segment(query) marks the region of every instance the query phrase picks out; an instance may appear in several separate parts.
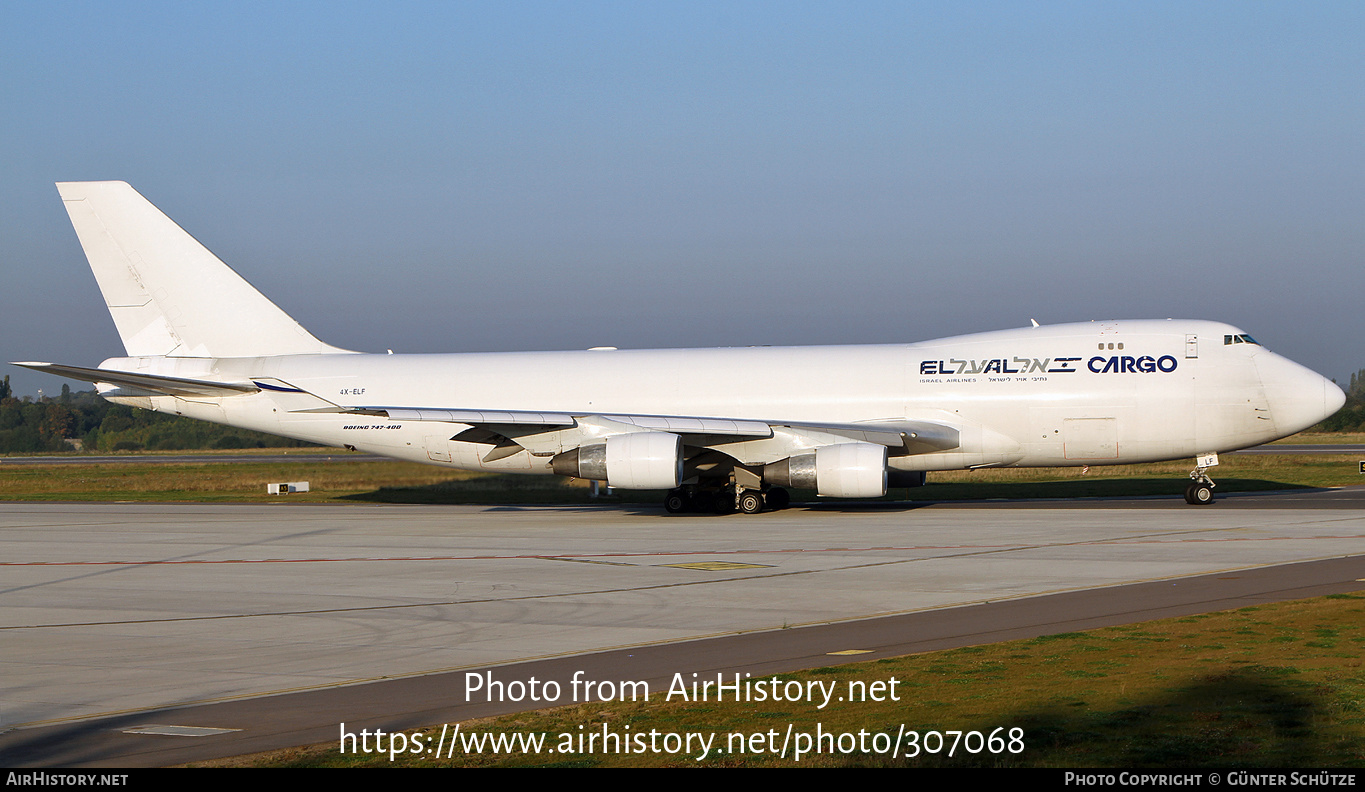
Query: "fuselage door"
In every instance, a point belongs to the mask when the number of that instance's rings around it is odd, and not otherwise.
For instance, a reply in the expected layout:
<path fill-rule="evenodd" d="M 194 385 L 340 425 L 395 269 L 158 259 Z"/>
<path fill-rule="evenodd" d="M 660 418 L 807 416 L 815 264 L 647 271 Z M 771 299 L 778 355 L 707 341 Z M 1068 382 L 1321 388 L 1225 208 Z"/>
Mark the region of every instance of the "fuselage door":
<path fill-rule="evenodd" d="M 430 435 L 425 438 L 425 445 L 428 458 L 434 462 L 451 462 L 450 442 L 445 435 Z"/>
<path fill-rule="evenodd" d="M 1063 443 L 1064 455 L 1067 460 L 1106 459 L 1116 459 L 1119 455 L 1117 436 L 1117 419 L 1112 417 L 1065 419 L 1063 423 Z"/>

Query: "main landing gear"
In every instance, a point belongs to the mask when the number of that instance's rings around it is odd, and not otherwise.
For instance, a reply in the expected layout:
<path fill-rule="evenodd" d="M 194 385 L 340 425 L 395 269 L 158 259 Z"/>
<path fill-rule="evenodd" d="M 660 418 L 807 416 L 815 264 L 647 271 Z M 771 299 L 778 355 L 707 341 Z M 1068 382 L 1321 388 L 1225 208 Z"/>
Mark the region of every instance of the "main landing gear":
<path fill-rule="evenodd" d="M 663 504 L 669 513 L 697 512 L 721 514 L 737 511 L 747 514 L 756 514 L 766 510 L 779 510 L 787 507 L 791 501 L 788 491 L 780 487 L 770 487 L 762 490 L 748 489 L 737 489 L 733 486 L 721 487 L 703 487 L 689 485 L 668 491 Z"/>

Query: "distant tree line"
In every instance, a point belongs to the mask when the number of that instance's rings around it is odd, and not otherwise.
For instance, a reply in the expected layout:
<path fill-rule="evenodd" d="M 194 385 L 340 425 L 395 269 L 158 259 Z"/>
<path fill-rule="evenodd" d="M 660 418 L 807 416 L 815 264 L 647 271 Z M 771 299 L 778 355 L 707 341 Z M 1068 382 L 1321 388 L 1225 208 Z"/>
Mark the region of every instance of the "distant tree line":
<path fill-rule="evenodd" d="M 74 392 L 65 383 L 58 398 L 13 397 L 8 377 L 0 381 L 0 453 L 52 452 L 71 451 L 79 445 L 84 451 L 105 453 L 116 451 L 225 449 L 301 447 L 313 444 L 288 438 L 109 403 L 98 396 L 94 390 Z M 1309 430 L 1321 432 L 1365 432 L 1365 368 L 1351 375 L 1345 406 L 1336 414 Z"/>
<path fill-rule="evenodd" d="M 73 392 L 64 383 L 60 397 L 14 398 L 7 375 L 0 383 L 0 453 L 52 452 L 71 451 L 78 445 L 85 451 L 105 453 L 115 451 L 225 449 L 299 447 L 313 444 L 263 433 L 109 403 L 92 391 Z"/>

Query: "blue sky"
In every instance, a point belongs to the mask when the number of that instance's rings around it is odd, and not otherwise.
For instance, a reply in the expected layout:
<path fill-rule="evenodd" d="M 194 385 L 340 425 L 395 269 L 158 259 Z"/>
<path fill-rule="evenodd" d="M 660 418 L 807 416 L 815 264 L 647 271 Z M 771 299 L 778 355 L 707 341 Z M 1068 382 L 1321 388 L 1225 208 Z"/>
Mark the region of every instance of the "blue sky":
<path fill-rule="evenodd" d="M 1237 323 L 1273 349 L 1340 380 L 1365 364 L 1365 5 L 1353 3 L 240 3 L 53 3 L 7 4 L 0 29 L 0 359 L 93 364 L 122 350 L 52 184 L 60 180 L 125 179 L 322 339 L 344 347 L 405 352 L 912 341 L 988 329 L 1104 318 L 1201 317 Z M 60 380 L 4 366 L 20 394 L 60 389 Z"/>

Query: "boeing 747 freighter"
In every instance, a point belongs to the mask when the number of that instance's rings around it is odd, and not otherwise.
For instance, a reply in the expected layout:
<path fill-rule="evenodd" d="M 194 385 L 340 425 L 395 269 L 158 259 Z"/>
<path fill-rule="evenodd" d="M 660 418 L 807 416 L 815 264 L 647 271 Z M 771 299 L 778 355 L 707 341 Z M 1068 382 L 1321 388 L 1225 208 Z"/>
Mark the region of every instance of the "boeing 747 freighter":
<path fill-rule="evenodd" d="M 318 340 L 124 182 L 70 182 L 57 185 L 128 355 L 93 368 L 33 362 L 17 364 L 89 382 L 109 401 L 399 458 L 468 470 L 560 475 L 603 481 L 614 488 L 667 490 L 668 511 L 736 509 L 748 513 L 784 507 L 793 487 L 832 497 L 870 498 L 923 482 L 926 471 L 1000 467 L 1110 465 L 1194 458 L 1187 502 L 1211 503 L 1214 485 L 1207 472 L 1219 454 L 1294 434 L 1332 415 L 1345 400 L 1335 383 L 1265 348 L 1240 328 L 1208 320 L 1132 320 L 1037 326 L 919 342 L 881 345 L 448 354 L 360 354 Z"/>

